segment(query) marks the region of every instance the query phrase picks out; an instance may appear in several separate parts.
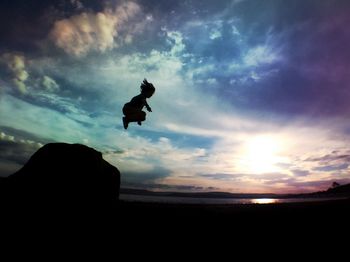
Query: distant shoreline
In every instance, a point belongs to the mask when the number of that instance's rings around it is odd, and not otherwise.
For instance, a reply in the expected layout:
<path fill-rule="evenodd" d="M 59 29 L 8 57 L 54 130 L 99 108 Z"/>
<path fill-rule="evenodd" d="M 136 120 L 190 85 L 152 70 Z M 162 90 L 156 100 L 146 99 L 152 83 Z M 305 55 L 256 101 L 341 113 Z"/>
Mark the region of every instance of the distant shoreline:
<path fill-rule="evenodd" d="M 337 199 L 346 198 L 350 197 L 350 185 L 345 185 L 343 186 L 339 186 L 339 188 L 333 188 L 326 191 L 313 192 L 309 193 L 284 194 L 264 193 L 240 193 L 218 192 L 181 192 L 153 191 L 140 189 L 124 188 L 120 188 L 120 194 L 137 195 L 142 196 L 165 197 L 192 198 L 200 198 L 215 199 L 219 198 L 224 199 L 259 199 L 263 198 L 278 199 L 295 199 L 299 198 L 306 199 L 310 198 L 314 199 L 317 198 L 326 199 L 324 198 Z"/>
<path fill-rule="evenodd" d="M 279 198 L 275 196 L 273 198 L 269 197 L 233 197 L 231 198 L 227 197 L 223 198 L 217 197 L 204 197 L 184 196 L 162 195 L 145 195 L 129 194 L 121 193 L 120 196 L 120 200 L 130 202 L 137 202 L 173 204 L 200 204 L 205 205 L 230 204 L 234 205 L 241 204 L 266 204 L 289 203 L 296 203 L 315 202 L 322 201 L 343 200 L 348 198 L 346 197 L 328 197 L 326 196 L 320 197 L 321 196 L 304 198 L 300 197 L 289 197 Z"/>

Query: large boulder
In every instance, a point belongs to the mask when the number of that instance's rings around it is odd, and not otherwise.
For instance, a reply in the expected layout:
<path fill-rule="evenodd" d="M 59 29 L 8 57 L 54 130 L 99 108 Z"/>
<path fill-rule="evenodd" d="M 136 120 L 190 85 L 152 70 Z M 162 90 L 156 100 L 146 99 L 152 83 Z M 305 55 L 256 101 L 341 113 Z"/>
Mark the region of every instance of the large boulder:
<path fill-rule="evenodd" d="M 54 208 L 76 210 L 83 208 L 93 209 L 96 208 L 107 208 L 112 207 L 117 203 L 119 195 L 120 179 L 120 173 L 118 169 L 110 164 L 102 158 L 102 154 L 96 150 L 80 144 L 50 143 L 39 149 L 20 170 L 6 179 L 6 181 L 2 181 L 2 193 L 6 193 L 3 199 L 13 207 L 24 208 L 38 207 L 42 209 Z"/>

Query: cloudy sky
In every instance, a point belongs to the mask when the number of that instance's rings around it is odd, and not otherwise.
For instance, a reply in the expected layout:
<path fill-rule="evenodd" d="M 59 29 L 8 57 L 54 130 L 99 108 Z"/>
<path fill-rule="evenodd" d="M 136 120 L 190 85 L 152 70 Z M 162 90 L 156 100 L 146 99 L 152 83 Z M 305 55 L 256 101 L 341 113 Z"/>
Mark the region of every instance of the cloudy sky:
<path fill-rule="evenodd" d="M 120 1 L 114 0 L 61 0 L 47 1 L 1 0 L 0 8 L 0 176 L 6 176 L 18 170 L 39 147 L 49 142 L 82 143 L 102 152 L 105 159 L 119 168 L 122 174 L 122 186 L 155 190 L 195 191 L 266 192 L 283 193 L 308 192 L 327 189 L 334 180 L 341 184 L 350 182 L 350 85 L 350 2 L 345 0 L 216 0 L 181 0 L 177 1 L 157 0 Z M 148 101 L 153 110 L 140 127 L 133 122 L 126 131 L 122 125 L 122 105 L 139 93 L 139 85 L 145 77 L 155 85 L 156 93 Z"/>

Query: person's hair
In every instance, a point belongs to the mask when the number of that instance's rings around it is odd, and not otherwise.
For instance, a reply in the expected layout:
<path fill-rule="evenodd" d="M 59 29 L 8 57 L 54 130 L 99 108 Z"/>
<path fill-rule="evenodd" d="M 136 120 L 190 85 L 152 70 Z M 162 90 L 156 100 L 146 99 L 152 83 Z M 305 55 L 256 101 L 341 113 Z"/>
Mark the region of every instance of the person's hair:
<path fill-rule="evenodd" d="M 146 80 L 148 79 L 144 79 L 143 82 L 142 82 L 140 87 L 142 95 L 143 94 L 148 94 L 146 93 L 151 94 L 149 93 L 153 94 L 155 92 L 155 88 L 152 83 L 150 83 Z"/>

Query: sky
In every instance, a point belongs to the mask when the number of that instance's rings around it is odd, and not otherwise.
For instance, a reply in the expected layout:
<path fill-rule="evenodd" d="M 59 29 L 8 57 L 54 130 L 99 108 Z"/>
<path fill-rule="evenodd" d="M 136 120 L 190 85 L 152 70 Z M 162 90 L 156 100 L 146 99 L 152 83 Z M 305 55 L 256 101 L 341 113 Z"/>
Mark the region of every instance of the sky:
<path fill-rule="evenodd" d="M 0 176 L 8 176 L 23 166 L 37 149 L 49 142 L 81 143 L 102 152 L 105 159 L 121 171 L 121 187 L 165 191 L 199 192 L 208 191 L 222 191 L 242 193 L 299 193 L 326 190 L 335 181 L 341 184 L 350 183 L 350 102 L 350 2 L 345 0 L 216 0 L 141 0 L 129 1 L 107 0 L 59 0 L 49 1 L 1 0 L 0 8 Z M 122 106 L 140 92 L 140 85 L 144 77 L 156 87 L 155 94 L 147 100 L 152 109 L 142 127 L 132 122 L 126 131 L 122 124 Z"/>

